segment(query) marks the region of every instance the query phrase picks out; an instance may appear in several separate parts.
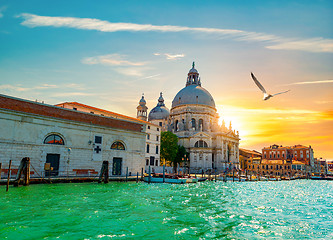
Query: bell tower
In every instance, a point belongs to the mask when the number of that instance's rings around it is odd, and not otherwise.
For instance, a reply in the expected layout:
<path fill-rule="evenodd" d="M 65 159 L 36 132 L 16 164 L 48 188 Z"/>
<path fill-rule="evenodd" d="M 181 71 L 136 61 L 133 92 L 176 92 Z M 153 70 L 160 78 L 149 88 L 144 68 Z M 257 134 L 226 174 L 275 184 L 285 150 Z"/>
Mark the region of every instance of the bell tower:
<path fill-rule="evenodd" d="M 139 102 L 139 106 L 137 108 L 137 118 L 141 120 L 147 121 L 147 112 L 148 108 L 147 108 L 145 99 L 144 98 L 144 94 L 142 94 L 142 97 Z"/>

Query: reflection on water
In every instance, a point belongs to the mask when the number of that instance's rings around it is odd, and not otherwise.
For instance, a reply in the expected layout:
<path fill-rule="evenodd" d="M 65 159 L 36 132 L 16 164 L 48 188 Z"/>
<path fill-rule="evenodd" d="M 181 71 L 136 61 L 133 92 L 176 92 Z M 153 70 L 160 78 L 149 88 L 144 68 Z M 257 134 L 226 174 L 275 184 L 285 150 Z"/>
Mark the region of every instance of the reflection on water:
<path fill-rule="evenodd" d="M 321 181 L 300 180 L 298 181 L 266 182 L 206 182 L 195 184 L 174 185 L 164 184 L 130 183 L 119 183 L 99 184 L 95 183 L 73 184 L 33 185 L 28 187 L 12 188 L 6 194 L 4 185 L 0 187 L 0 239 L 140 239 L 144 237 L 150 239 L 265 239 L 269 238 L 280 239 L 307 239 L 311 238 L 322 239 L 333 239 L 333 182 Z"/>

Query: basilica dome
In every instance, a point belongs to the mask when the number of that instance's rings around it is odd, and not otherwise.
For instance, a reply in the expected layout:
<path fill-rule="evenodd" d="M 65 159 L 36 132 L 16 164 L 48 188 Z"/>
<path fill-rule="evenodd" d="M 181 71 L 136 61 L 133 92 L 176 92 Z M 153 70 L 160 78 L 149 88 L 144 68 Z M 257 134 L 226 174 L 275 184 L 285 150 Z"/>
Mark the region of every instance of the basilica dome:
<path fill-rule="evenodd" d="M 194 68 L 194 62 L 191 70 L 189 71 L 187 80 L 186 85 L 186 87 L 179 91 L 175 97 L 172 102 L 172 108 L 176 107 L 177 106 L 191 104 L 196 104 L 209 106 L 215 108 L 215 103 L 213 98 L 209 92 L 201 86 L 201 80 L 200 80 L 198 71 Z"/>
<path fill-rule="evenodd" d="M 157 106 L 153 108 L 150 112 L 148 116 L 148 121 L 155 120 L 159 120 L 168 118 L 170 114 L 169 109 L 165 107 L 164 100 L 162 96 L 162 93 L 160 93 L 160 97 L 159 97 Z"/>

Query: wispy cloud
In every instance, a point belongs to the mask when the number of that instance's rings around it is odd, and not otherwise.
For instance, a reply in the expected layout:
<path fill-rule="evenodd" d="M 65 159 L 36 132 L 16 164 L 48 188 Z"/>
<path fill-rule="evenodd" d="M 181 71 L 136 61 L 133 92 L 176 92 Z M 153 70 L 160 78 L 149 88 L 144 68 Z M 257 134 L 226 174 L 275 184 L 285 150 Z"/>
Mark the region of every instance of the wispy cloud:
<path fill-rule="evenodd" d="M 333 103 L 333 101 L 322 100 L 320 101 L 315 101 L 316 104 L 324 104 Z"/>
<path fill-rule="evenodd" d="M 185 57 L 185 54 L 176 54 L 162 53 L 163 54 L 159 53 L 154 53 L 155 56 L 159 56 L 163 55 L 166 56 L 166 59 L 171 60 L 175 60 Z"/>
<path fill-rule="evenodd" d="M 76 96 L 97 96 L 101 95 L 98 93 L 94 93 L 78 92 L 60 92 L 58 93 L 54 93 L 50 95 L 53 97 L 61 97 Z"/>
<path fill-rule="evenodd" d="M 124 59 L 125 56 L 117 54 L 109 54 L 107 55 L 97 56 L 91 57 L 87 57 L 83 59 L 82 58 L 82 63 L 91 65 L 95 64 L 99 64 L 113 66 L 142 66 L 146 64 L 142 62 L 132 62 Z"/>
<path fill-rule="evenodd" d="M 123 23 L 115 23 L 97 19 L 87 18 L 59 17 L 42 16 L 26 13 L 24 13 L 17 16 L 25 19 L 21 24 L 28 27 L 44 27 L 48 26 L 57 27 L 63 27 L 88 30 L 95 30 L 105 32 L 130 31 L 135 32 L 148 32 L 152 31 L 159 32 L 191 32 L 207 34 L 214 34 L 221 38 L 227 37 L 237 41 L 262 42 L 266 45 L 266 48 L 271 49 L 297 50 L 313 52 L 333 52 L 333 40 L 331 39 L 320 38 L 302 39 L 291 39 L 269 34 L 245 31 L 241 30 L 233 29 L 207 28 L 196 28 L 183 26 L 163 25 L 163 26 L 147 24 Z"/>
<path fill-rule="evenodd" d="M 289 84 L 286 85 L 299 85 L 312 84 L 316 84 L 329 83 L 333 83 L 333 80 L 321 80 L 317 81 L 309 81 L 297 82 Z"/>
<path fill-rule="evenodd" d="M 68 83 L 66 84 L 61 84 L 57 85 L 51 84 L 44 84 L 36 86 L 27 87 L 23 87 L 19 84 L 14 85 L 8 84 L 0 85 L 0 90 L 7 90 L 19 92 L 24 92 L 38 90 L 56 89 L 60 89 L 62 88 L 66 89 L 70 88 L 71 89 L 77 89 L 82 90 L 86 89 L 84 88 L 78 84 L 72 83 Z"/>
<path fill-rule="evenodd" d="M 2 18 L 4 16 L 3 13 L 7 8 L 7 6 L 4 6 L 0 7 L 0 18 Z"/>
<path fill-rule="evenodd" d="M 22 87 L 19 85 L 14 85 L 6 84 L 4 85 L 0 85 L 0 90 L 13 90 L 18 92 L 22 92 L 26 91 L 42 89 L 57 88 L 57 86 L 55 85 L 47 84 L 43 84 L 39 86 L 31 87 L 30 88 Z"/>
<path fill-rule="evenodd" d="M 141 78 L 139 80 L 149 79 L 162 75 L 160 74 L 155 74 L 157 75 L 153 75 Z"/>
<path fill-rule="evenodd" d="M 107 54 L 109 55 L 104 55 L 91 57 L 87 57 L 81 60 L 82 64 L 94 65 L 99 64 L 107 66 L 112 66 L 114 70 L 121 74 L 131 76 L 135 76 L 139 77 L 143 76 L 143 72 L 144 70 L 143 66 L 147 64 L 144 62 L 135 62 L 126 60 L 126 56 L 125 55 L 115 54 Z"/>

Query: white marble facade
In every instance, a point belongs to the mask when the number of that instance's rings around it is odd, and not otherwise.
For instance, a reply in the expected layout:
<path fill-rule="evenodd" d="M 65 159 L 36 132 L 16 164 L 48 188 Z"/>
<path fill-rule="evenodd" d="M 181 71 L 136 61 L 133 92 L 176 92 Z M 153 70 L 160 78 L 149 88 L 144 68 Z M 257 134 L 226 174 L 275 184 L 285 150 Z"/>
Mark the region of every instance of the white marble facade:
<path fill-rule="evenodd" d="M 160 119 L 163 124 L 163 128 L 176 134 L 179 139 L 179 144 L 183 145 L 190 154 L 187 165 L 191 168 L 191 172 L 198 172 L 216 169 L 220 171 L 227 169 L 239 168 L 239 134 L 230 127 L 225 127 L 225 124 L 219 125 L 219 116 L 216 109 L 214 100 L 210 93 L 202 87 L 198 72 L 195 68 L 194 63 L 188 74 L 185 87 L 178 92 L 174 98 L 169 116 Z M 159 121 L 158 117 L 153 117 L 153 121 Z"/>

